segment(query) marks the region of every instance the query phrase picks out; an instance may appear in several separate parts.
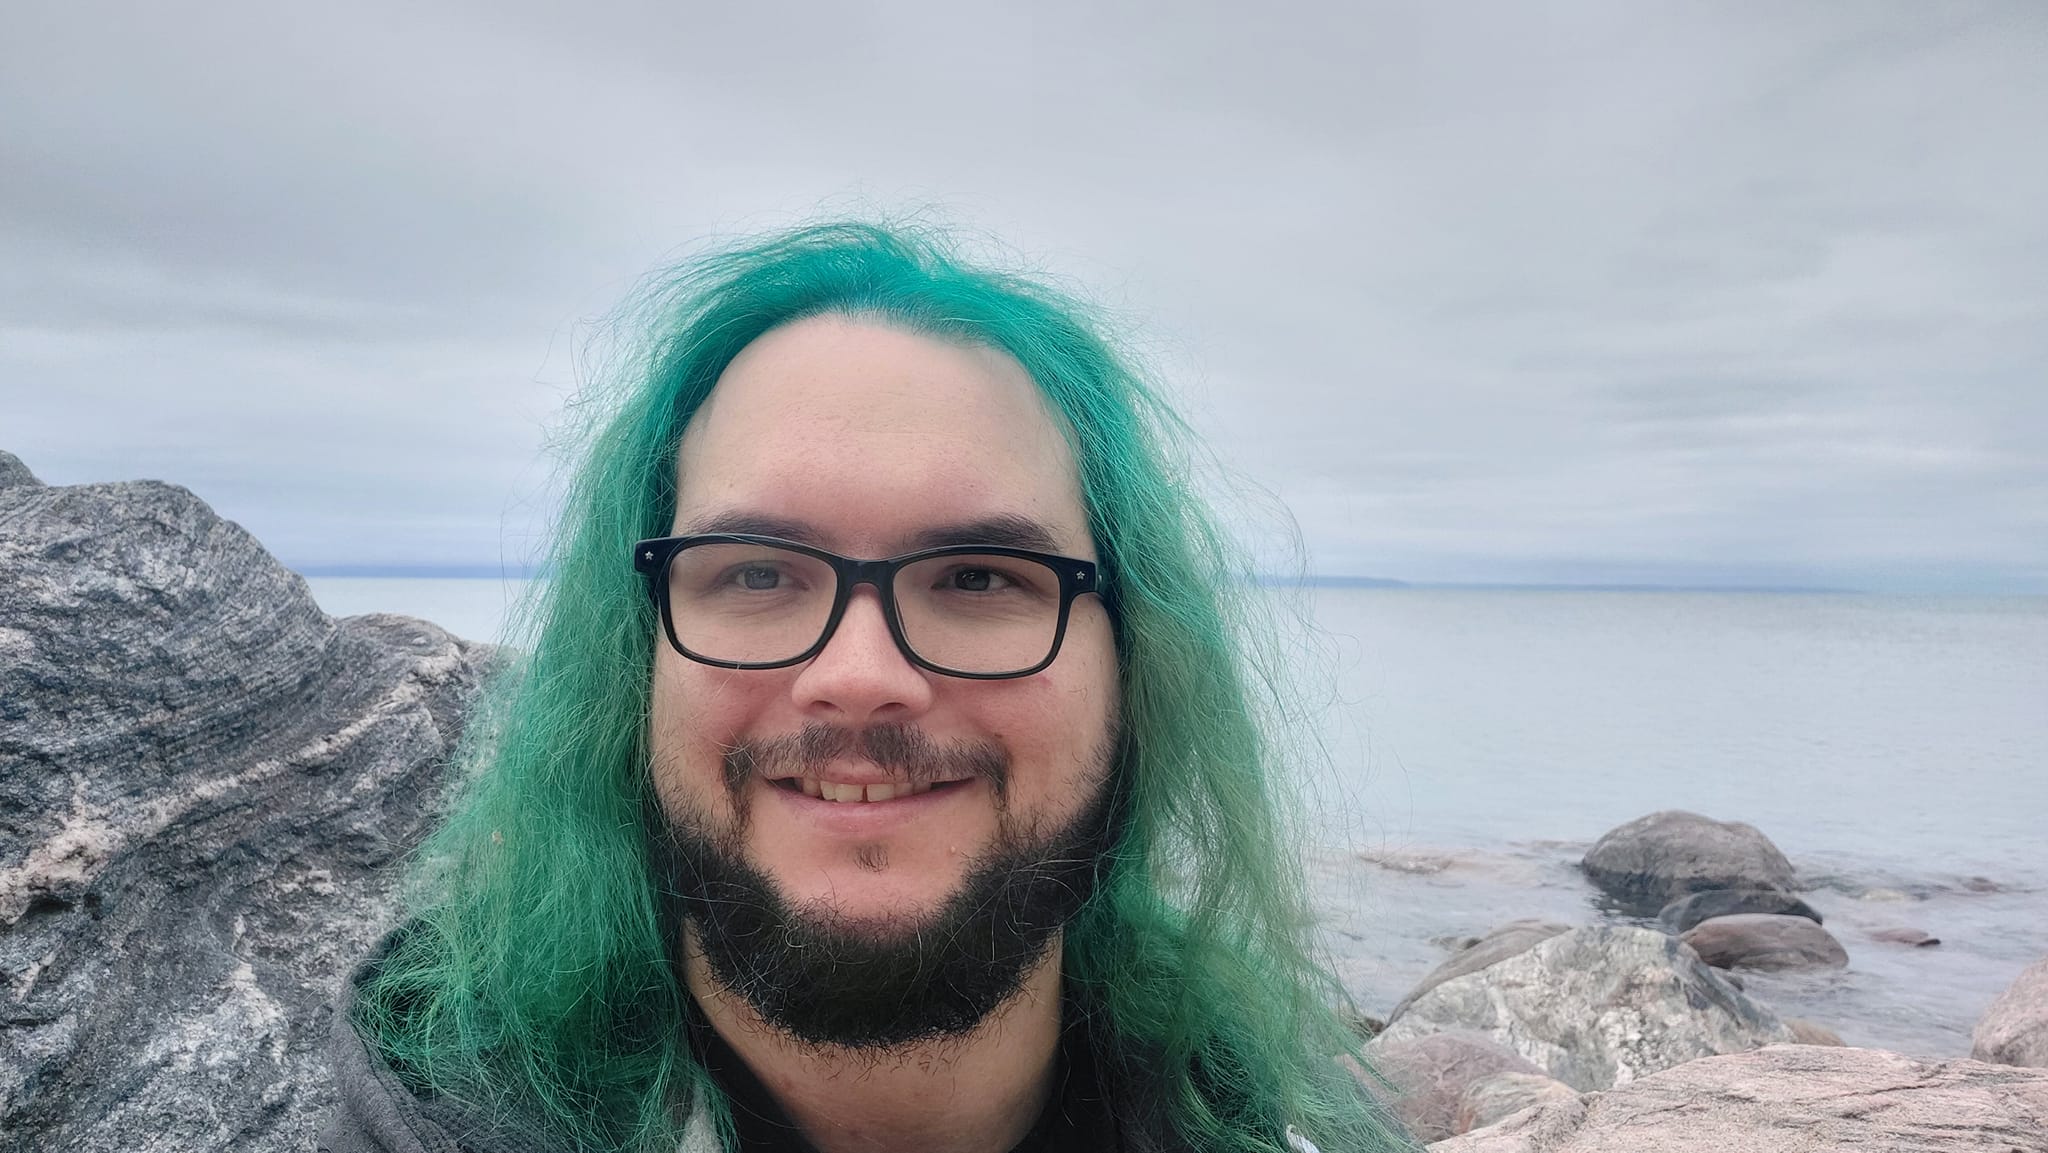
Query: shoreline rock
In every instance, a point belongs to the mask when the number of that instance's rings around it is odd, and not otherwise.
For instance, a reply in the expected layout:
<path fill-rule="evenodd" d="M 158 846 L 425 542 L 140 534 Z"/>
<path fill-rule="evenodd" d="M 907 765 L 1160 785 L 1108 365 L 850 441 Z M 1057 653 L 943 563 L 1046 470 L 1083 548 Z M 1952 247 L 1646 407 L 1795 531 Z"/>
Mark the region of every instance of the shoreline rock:
<path fill-rule="evenodd" d="M 54 1148 L 295 1150 L 308 1148 L 331 1102 L 324 1053 L 331 998 L 346 970 L 386 926 L 397 859 L 426 831 L 468 703 L 495 652 L 411 618 L 381 615 L 331 620 L 316 606 L 304 582 L 184 488 L 152 482 L 44 487 L 17 460 L 0 452 L 0 717 L 0 993 L 11 1005 L 0 1043 L 0 1151 Z"/>
<path fill-rule="evenodd" d="M 1772 914 L 1802 917 L 1819 924 L 1825 923 L 1821 914 L 1799 897 L 1781 890 L 1749 889 L 1718 889 L 1695 893 L 1667 904 L 1658 914 L 1659 923 L 1670 933 L 1681 935 L 1708 919 L 1739 914 Z"/>
<path fill-rule="evenodd" d="M 1761 831 L 1745 823 L 1719 821 L 1684 810 L 1664 810 L 1634 820 L 1607 832 L 1587 851 L 1580 866 L 1590 880 L 1624 909 L 1647 916 L 1655 915 L 1671 902 L 1708 890 L 1794 890 L 1797 880 L 1789 860 Z"/>
<path fill-rule="evenodd" d="M 1873 940 L 1912 947 L 1935 947 L 1941 944 L 1940 939 L 1932 936 L 1923 930 L 1909 927 L 1897 927 L 1870 930 L 1865 934 Z"/>
<path fill-rule="evenodd" d="M 1570 925 L 1536 919 L 1519 919 L 1501 925 L 1467 945 L 1428 974 L 1402 998 L 1388 1015 L 1388 1023 L 1398 1019 L 1417 999 L 1445 981 L 1481 970 L 1524 951 L 1549 938 L 1572 930 Z"/>
<path fill-rule="evenodd" d="M 1799 1018 L 1785 1018 L 1785 1022 L 1792 1031 L 1797 1044 L 1837 1047 L 1846 1047 L 1846 1043 L 1834 1030 L 1814 1022 Z"/>
<path fill-rule="evenodd" d="M 1678 940 L 1658 931 L 1624 926 L 1595 926 L 1553 936 L 1489 967 L 1443 981 L 1418 997 L 1366 1048 L 1369 1055 L 1395 1043 L 1446 1030 L 1470 1029 L 1525 1057 L 1549 1075 L 1579 1090 L 1608 1088 L 1696 1058 L 1793 1040 L 1793 1031 L 1769 1009 L 1742 994 Z"/>
<path fill-rule="evenodd" d="M 1569 1086 L 1546 1075 L 1506 1072 L 1473 1083 L 1464 1092 L 1454 1127 L 1457 1135 L 1494 1124 L 1526 1109 L 1576 1100 L 1580 1094 Z"/>
<path fill-rule="evenodd" d="M 1964 1060 L 1933 1062 L 1870 1049 L 1780 1045 L 1752 1052 L 1704 1058 L 1644 1078 L 1627 1086 L 1527 1109 L 1496 1124 L 1427 1146 L 1432 1153 L 1694 1153 L 1704 1149 L 1791 1151 L 1849 1149 L 1883 1153 L 2048 1153 L 2048 1073 Z"/>
<path fill-rule="evenodd" d="M 1479 1034 L 1460 1030 L 1449 1030 L 1374 1047 L 1373 1069 L 1393 1085 L 1388 1104 L 1416 1139 L 1425 1142 L 1440 1140 L 1468 1131 L 1474 1125 L 1467 1113 L 1467 1093 L 1505 1074 L 1527 1075 L 1549 1081 L 1542 1070 L 1518 1054 Z M 1367 1080 L 1368 1090 L 1378 1089 Z"/>
<path fill-rule="evenodd" d="M 1774 914 L 1737 914 L 1705 920 L 1679 937 L 1708 964 L 1722 969 L 1741 968 L 1772 970 L 1845 967 L 1849 960 L 1846 950 L 1823 926 L 1803 917 Z"/>
<path fill-rule="evenodd" d="M 1972 1038 L 1972 1056 L 1979 1060 L 2015 1066 L 2048 1068 L 2048 958 L 2044 958 L 2022 971 L 2013 982 L 1986 1010 L 1974 1028 Z"/>

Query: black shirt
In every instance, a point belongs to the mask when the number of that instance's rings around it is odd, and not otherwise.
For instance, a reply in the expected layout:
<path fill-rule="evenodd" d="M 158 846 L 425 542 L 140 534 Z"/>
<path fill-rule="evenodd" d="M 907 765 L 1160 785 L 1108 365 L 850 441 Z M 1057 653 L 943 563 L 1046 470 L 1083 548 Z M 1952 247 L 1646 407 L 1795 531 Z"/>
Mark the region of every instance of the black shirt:
<path fill-rule="evenodd" d="M 1117 1125 L 1099 1076 L 1085 1028 L 1072 1023 L 1062 1031 L 1054 1091 L 1032 1130 L 1009 1153 L 1117 1153 L 1121 1148 Z M 740 1057 L 724 1041 L 701 1015 L 693 1012 L 691 1035 L 694 1052 L 728 1097 L 738 1143 L 735 1153 L 817 1153 Z"/>

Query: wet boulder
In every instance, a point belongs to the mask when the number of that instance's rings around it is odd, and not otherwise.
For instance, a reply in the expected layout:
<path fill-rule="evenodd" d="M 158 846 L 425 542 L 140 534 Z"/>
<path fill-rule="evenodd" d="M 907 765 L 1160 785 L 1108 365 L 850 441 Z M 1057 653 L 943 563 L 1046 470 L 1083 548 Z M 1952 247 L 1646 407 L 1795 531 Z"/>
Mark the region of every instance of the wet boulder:
<path fill-rule="evenodd" d="M 1739 914 L 1705 920 L 1680 937 L 1708 964 L 1719 968 L 1782 969 L 1839 968 L 1848 965 L 1848 956 L 1842 945 L 1823 927 L 1803 917 L 1769 914 Z"/>
<path fill-rule="evenodd" d="M 1804 917 L 1819 925 L 1824 923 L 1822 915 L 1803 900 L 1791 893 L 1773 889 L 1721 889 L 1694 893 L 1669 903 L 1658 914 L 1659 923 L 1670 933 L 1682 934 L 1708 919 L 1739 914 L 1772 914 Z"/>
<path fill-rule="evenodd" d="M 1940 939 L 1931 935 L 1924 930 L 1908 927 L 1871 929 L 1868 934 L 1871 939 L 1883 942 L 1914 947 L 1932 947 L 1941 945 Z"/>
<path fill-rule="evenodd" d="M 1715 890 L 1794 889 L 1796 876 L 1789 861 L 1763 833 L 1746 823 L 1720 821 L 1682 810 L 1664 810 L 1636 819 L 1605 833 L 1586 854 L 1580 866 L 1588 878 L 1624 910 L 1652 916 L 1671 902 L 1697 892 Z"/>

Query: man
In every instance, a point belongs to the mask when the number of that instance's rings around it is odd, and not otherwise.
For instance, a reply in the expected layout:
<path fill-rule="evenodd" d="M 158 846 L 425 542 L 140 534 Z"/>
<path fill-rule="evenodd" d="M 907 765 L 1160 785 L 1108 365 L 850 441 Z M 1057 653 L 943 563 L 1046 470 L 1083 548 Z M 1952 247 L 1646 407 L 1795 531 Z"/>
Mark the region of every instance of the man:
<path fill-rule="evenodd" d="M 411 919 L 355 976 L 336 1041 L 342 1107 L 323 1144 L 330 1150 L 712 1149 L 862 1151 L 1395 1149 L 1400 1143 L 1336 1060 L 1356 1047 L 1330 1008 L 1338 993 L 1314 964 L 1259 717 L 1268 683 L 1246 660 L 1233 601 L 1247 588 L 1165 451 L 1178 425 L 1070 302 L 1031 282 L 966 266 L 929 235 L 858 225 L 803 229 L 699 260 L 648 295 L 642 307 L 652 335 L 576 482 L 530 651 L 479 710 L 468 741 L 475 767 L 422 858 Z"/>

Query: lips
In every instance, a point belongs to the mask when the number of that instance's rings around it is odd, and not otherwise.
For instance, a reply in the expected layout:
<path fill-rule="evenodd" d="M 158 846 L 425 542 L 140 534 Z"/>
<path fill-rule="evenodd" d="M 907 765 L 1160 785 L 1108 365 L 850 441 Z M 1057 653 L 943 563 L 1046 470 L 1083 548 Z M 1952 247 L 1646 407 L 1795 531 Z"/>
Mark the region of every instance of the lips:
<path fill-rule="evenodd" d="M 878 724 L 859 731 L 812 721 L 796 733 L 738 743 L 725 750 L 723 767 L 727 788 L 736 794 L 751 782 L 762 781 L 786 793 L 839 805 L 865 805 L 909 800 L 971 782 L 985 782 L 1000 801 L 1005 791 L 1009 766 L 1008 754 L 999 743 L 987 740 L 937 741 L 916 727 L 900 723 Z"/>
<path fill-rule="evenodd" d="M 917 796 L 959 784 L 958 780 L 930 782 L 913 782 L 895 781 L 860 783 L 832 781 L 810 776 L 777 779 L 770 783 L 789 791 L 799 791 L 811 797 L 842 804 L 876 803 Z"/>

